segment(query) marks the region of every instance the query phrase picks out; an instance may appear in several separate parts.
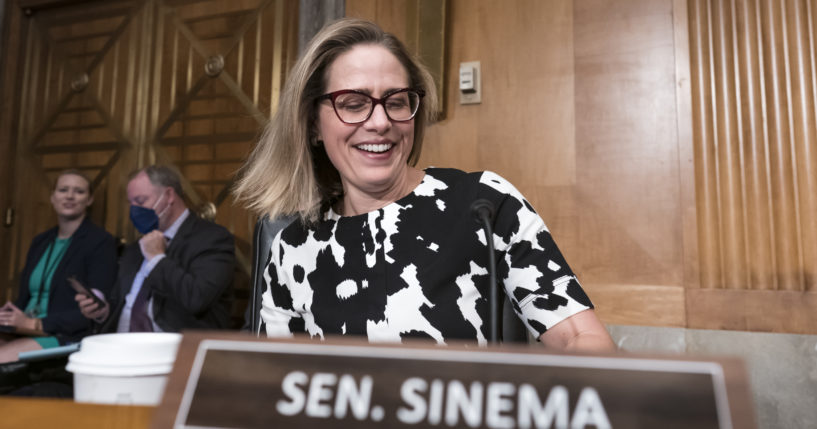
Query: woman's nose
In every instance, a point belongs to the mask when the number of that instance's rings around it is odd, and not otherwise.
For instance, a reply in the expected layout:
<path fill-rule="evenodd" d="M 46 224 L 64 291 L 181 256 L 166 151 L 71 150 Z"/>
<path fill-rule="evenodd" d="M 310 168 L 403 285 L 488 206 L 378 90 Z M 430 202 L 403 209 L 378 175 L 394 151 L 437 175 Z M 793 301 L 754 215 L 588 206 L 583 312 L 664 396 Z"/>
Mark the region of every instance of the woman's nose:
<path fill-rule="evenodd" d="M 382 132 L 389 129 L 391 126 L 391 121 L 387 115 L 384 107 L 381 103 L 374 106 L 372 113 L 366 122 L 367 127 L 377 130 L 378 132 Z"/>

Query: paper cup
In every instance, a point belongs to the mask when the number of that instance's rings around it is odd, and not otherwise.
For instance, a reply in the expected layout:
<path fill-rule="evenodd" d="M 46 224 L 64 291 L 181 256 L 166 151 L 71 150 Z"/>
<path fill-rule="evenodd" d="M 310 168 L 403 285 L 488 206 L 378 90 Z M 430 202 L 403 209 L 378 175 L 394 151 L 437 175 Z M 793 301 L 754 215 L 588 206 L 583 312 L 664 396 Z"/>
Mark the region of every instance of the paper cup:
<path fill-rule="evenodd" d="M 142 405 L 158 405 L 161 400 L 168 375 L 172 368 L 181 338 L 181 333 L 118 333 L 90 336 L 82 340 L 80 350 L 70 355 L 66 369 L 74 374 L 74 399 L 78 402 Z"/>

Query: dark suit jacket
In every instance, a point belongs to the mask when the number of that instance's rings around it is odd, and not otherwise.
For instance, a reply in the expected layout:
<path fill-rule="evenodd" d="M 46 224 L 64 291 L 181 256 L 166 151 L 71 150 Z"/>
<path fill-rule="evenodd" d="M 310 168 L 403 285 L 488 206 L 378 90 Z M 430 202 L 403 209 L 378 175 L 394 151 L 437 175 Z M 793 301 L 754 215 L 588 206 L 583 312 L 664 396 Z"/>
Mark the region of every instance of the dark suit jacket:
<path fill-rule="evenodd" d="M 233 236 L 223 227 L 198 217 L 191 212 L 182 224 L 166 250 L 166 255 L 153 269 L 142 285 L 149 288 L 153 301 L 153 319 L 162 330 L 168 332 L 177 332 L 183 329 L 226 329 L 229 323 L 231 296 L 230 287 L 233 279 L 235 258 Z M 113 310 L 100 328 L 100 332 L 116 332 L 120 316 L 134 279 L 144 259 L 138 241 L 127 246 L 120 260 L 120 268 L 117 281 L 108 300 Z"/>
<path fill-rule="evenodd" d="M 74 298 L 76 294 L 66 279 L 73 275 L 88 288 L 95 288 L 107 294 L 115 280 L 117 269 L 115 240 L 109 233 L 94 224 L 86 217 L 80 226 L 74 233 L 68 248 L 53 274 L 50 294 L 46 316 L 43 320 L 43 331 L 56 337 L 61 344 L 79 341 L 82 337 L 90 333 L 91 325 L 90 321 L 82 315 Z M 58 226 L 36 236 L 30 246 L 21 276 L 19 293 L 15 305 L 24 311 L 31 296 L 29 286 L 30 277 L 35 267 L 57 235 Z"/>

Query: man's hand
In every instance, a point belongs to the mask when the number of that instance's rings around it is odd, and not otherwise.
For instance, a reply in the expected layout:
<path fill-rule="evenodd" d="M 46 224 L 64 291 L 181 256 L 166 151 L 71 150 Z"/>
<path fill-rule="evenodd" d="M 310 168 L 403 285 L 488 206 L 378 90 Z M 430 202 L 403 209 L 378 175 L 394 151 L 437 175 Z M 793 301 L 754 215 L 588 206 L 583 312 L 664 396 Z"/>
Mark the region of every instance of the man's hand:
<path fill-rule="evenodd" d="M 102 305 L 97 304 L 92 298 L 87 296 L 84 294 L 76 294 L 75 298 L 82 313 L 85 317 L 99 322 L 104 320 L 108 317 L 109 311 L 109 306 L 105 300 L 103 295 L 98 289 L 91 289 L 91 292 L 98 296 L 103 301 Z"/>
<path fill-rule="evenodd" d="M 154 230 L 143 236 L 139 241 L 141 251 L 146 261 L 150 261 L 154 257 L 161 254 L 164 254 L 166 249 L 166 240 L 162 232 L 158 230 Z"/>

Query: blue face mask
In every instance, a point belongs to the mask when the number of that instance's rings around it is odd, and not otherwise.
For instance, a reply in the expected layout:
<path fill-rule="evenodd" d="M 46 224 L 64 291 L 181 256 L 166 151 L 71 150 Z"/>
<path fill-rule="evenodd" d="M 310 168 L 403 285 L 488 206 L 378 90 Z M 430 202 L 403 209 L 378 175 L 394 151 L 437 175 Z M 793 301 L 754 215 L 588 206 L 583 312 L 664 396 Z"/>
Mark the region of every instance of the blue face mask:
<path fill-rule="evenodd" d="M 132 205 L 130 207 L 130 218 L 135 228 L 142 234 L 146 234 L 158 228 L 159 222 L 159 217 L 153 209 Z"/>
<path fill-rule="evenodd" d="M 130 207 L 130 218 L 135 228 L 142 234 L 146 234 L 158 228 L 159 226 L 159 217 L 161 216 L 156 213 L 155 208 L 162 199 L 164 195 L 163 193 L 152 209 L 144 207 L 132 205 Z M 167 211 L 167 207 L 166 207 L 162 214 Z"/>

